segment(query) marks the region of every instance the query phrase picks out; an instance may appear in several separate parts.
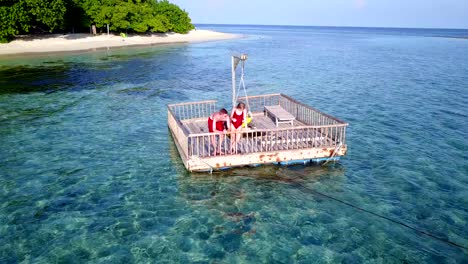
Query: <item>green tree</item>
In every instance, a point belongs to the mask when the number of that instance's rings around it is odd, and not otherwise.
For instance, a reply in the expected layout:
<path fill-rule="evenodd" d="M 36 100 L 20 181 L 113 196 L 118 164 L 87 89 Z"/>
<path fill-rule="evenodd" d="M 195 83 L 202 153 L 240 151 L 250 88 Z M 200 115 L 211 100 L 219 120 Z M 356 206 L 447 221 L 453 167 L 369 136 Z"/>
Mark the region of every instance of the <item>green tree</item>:
<path fill-rule="evenodd" d="M 30 32 L 31 29 L 38 30 L 44 32 L 52 32 L 56 29 L 62 28 L 65 23 L 64 17 L 66 10 L 64 0 L 20 0 L 16 1 L 10 0 L 0 0 L 0 42 L 5 42 L 11 40 L 15 35 Z"/>
<path fill-rule="evenodd" d="M 147 32 L 163 32 L 172 31 L 178 33 L 186 33 L 194 28 L 187 13 L 178 6 L 167 1 L 147 0 L 0 0 L 0 42 L 10 41 L 16 35 L 31 32 L 51 32 L 66 29 L 84 29 L 93 24 L 102 29 L 108 24 L 111 31 L 125 31 L 129 30 L 140 33 Z"/>
<path fill-rule="evenodd" d="M 190 18 L 187 12 L 181 9 L 176 5 L 171 3 L 166 0 L 164 0 L 157 3 L 155 7 L 157 13 L 164 16 L 168 18 L 169 22 L 169 30 L 178 33 L 187 33 L 194 28 Z"/>
<path fill-rule="evenodd" d="M 153 1 L 147 1 L 139 5 L 135 5 L 131 13 L 130 20 L 131 26 L 130 24 L 131 29 L 137 32 L 149 32 L 147 31 L 156 32 L 167 32 L 168 30 L 169 20 L 165 16 L 157 14 L 155 11 L 155 9 L 157 2 Z"/>
<path fill-rule="evenodd" d="M 98 27 L 103 27 L 109 24 L 112 31 L 122 31 L 130 29 L 136 32 L 162 32 L 173 31 L 179 33 L 186 33 L 194 28 L 187 13 L 174 4 L 170 3 L 166 0 L 162 1 L 148 0 L 136 0 L 132 1 L 116 0 L 84 0 L 82 6 L 90 20 Z"/>
<path fill-rule="evenodd" d="M 81 4 L 81 6 L 90 20 L 90 24 L 94 24 L 98 27 L 103 27 L 105 25 L 110 23 L 113 12 L 113 8 L 116 4 L 117 0 L 84 0 Z"/>
<path fill-rule="evenodd" d="M 17 1 L 0 0 L 0 42 L 6 42 L 10 40 L 19 33 L 22 28 L 22 26 L 26 28 L 22 29 L 26 30 L 29 23 L 29 16 L 25 13 L 24 8 L 21 8 L 20 3 L 16 2 Z"/>
<path fill-rule="evenodd" d="M 62 0 L 21 0 L 26 2 L 26 6 L 31 19 L 30 27 L 39 29 L 42 31 L 52 32 L 56 29 L 61 29 L 65 26 L 65 21 L 64 17 L 66 12 L 65 2 Z"/>

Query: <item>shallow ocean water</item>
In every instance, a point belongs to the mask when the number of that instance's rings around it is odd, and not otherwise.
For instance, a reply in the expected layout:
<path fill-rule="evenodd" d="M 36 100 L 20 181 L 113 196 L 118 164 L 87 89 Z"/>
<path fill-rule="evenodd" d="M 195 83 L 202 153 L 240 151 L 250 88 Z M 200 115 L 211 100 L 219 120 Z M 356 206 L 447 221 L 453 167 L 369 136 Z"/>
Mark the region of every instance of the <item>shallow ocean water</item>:
<path fill-rule="evenodd" d="M 199 27 L 244 34 L 245 38 L 226 41 L 119 49 L 80 53 L 0 58 L 0 263 L 34 262 L 39 263 L 79 263 L 87 261 L 101 263 L 151 262 L 161 263 L 468 263 L 468 250 L 455 246 L 318 194 L 322 193 L 405 224 L 461 246 L 468 247 L 468 91 L 468 40 L 452 37 L 467 36 L 468 30 L 432 30 L 203 25 Z M 348 154 L 340 163 L 328 167 L 310 166 L 241 168 L 213 174 L 191 174 L 185 171 L 167 127 L 166 104 L 215 98 L 228 107 L 230 99 L 230 55 L 240 52 L 249 53 L 246 69 L 246 84 L 250 95 L 282 92 L 350 123 L 347 136 Z"/>

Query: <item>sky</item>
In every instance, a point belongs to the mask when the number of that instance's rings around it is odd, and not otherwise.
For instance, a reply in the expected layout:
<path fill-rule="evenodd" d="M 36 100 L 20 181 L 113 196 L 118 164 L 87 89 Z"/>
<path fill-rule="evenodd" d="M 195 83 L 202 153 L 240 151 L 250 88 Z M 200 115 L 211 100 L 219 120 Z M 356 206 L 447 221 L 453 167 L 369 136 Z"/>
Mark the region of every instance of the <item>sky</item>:
<path fill-rule="evenodd" d="M 284 1 L 276 0 L 169 0 L 187 11 L 195 24 L 246 24 L 269 25 L 297 25 L 320 26 L 346 26 L 369 27 L 399 27 L 422 28 L 463 28 L 468 29 L 468 0 L 288 0 Z"/>

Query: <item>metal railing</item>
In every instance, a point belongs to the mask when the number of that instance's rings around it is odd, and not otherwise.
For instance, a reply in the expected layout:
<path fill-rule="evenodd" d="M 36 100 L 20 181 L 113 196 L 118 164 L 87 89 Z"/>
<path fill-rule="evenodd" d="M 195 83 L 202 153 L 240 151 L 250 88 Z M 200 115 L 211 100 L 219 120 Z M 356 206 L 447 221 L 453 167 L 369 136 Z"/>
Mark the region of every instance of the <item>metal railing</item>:
<path fill-rule="evenodd" d="M 297 101 L 297 100 L 293 99 L 286 95 L 281 94 L 280 96 L 279 105 L 283 107 L 287 111 L 294 115 L 298 121 L 308 125 L 317 126 L 329 125 L 346 124 L 346 123 L 330 115 L 324 113 L 314 108 Z"/>
<path fill-rule="evenodd" d="M 324 113 L 314 108 L 304 104 L 283 94 L 269 94 L 267 95 L 260 95 L 256 96 L 240 97 L 239 101 L 249 104 L 251 112 L 264 112 L 264 106 L 279 105 L 287 111 L 295 116 L 296 120 L 308 125 L 317 126 L 325 125 L 346 124 L 346 123 L 334 117 Z"/>
<path fill-rule="evenodd" d="M 168 105 L 168 109 L 173 113 L 173 117 L 181 121 L 189 119 L 202 118 L 207 118 L 214 112 L 218 110 L 216 107 L 216 100 L 206 100 L 208 101 L 192 102 L 182 103 L 176 104 L 172 104 Z"/>
<path fill-rule="evenodd" d="M 336 147 L 341 141 L 344 145 L 346 125 L 342 124 L 337 125 L 319 126 L 307 126 L 286 128 L 270 129 L 260 129 L 221 133 L 222 137 L 221 142 L 223 154 L 221 155 L 260 153 L 265 152 L 314 148 Z M 220 134 L 205 133 L 199 134 L 190 134 L 188 140 L 189 156 L 208 157 L 214 156 L 214 149 L 210 146 L 213 136 L 218 143 L 219 145 Z M 241 134 L 241 138 L 237 144 L 237 148 L 231 149 L 231 144 L 235 134 Z"/>

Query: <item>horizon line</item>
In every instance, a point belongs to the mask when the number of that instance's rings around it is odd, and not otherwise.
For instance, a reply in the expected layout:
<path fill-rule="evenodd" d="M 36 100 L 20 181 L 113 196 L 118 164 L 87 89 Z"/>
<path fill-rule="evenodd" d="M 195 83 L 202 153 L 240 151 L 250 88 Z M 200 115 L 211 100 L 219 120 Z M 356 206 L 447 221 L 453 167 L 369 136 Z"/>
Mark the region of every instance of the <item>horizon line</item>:
<path fill-rule="evenodd" d="M 431 29 L 452 30 L 468 30 L 468 28 L 458 28 L 436 27 L 407 27 L 385 26 L 336 26 L 314 25 L 290 25 L 284 24 L 286 25 L 274 24 L 238 24 L 216 23 L 192 23 L 195 25 L 209 25 L 230 26 L 277 26 L 298 27 L 319 27 L 340 28 L 353 28 L 386 29 Z"/>

